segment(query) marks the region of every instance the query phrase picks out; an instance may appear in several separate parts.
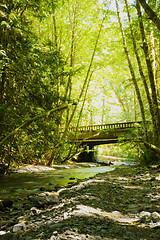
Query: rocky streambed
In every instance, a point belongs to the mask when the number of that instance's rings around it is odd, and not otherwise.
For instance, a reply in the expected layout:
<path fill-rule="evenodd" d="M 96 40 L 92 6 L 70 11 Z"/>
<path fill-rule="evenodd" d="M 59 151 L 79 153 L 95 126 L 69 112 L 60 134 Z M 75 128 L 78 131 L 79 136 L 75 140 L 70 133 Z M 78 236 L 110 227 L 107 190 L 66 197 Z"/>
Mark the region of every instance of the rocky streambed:
<path fill-rule="evenodd" d="M 2 207 L 2 201 L 0 204 L 1 211 L 0 218 L 0 240 L 5 240 L 9 239 L 13 240 L 22 239 L 30 240 L 37 239 L 53 240 L 65 239 L 91 239 L 126 240 L 143 240 L 147 239 L 160 240 L 160 168 L 141 168 L 134 166 L 121 166 L 112 171 L 106 173 L 102 173 L 88 179 L 79 180 L 74 183 L 69 183 L 65 188 L 54 191 L 45 191 L 42 189 L 41 193 L 30 194 L 25 200 L 19 200 L 16 202 L 6 202 Z"/>

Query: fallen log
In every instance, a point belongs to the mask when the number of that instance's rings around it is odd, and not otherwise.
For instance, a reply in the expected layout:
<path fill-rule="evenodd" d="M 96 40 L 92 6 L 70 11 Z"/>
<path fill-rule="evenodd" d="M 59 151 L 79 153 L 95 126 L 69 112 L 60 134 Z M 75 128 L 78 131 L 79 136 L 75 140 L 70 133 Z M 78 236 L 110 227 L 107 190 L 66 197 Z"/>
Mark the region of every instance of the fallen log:
<path fill-rule="evenodd" d="M 147 148 L 151 150 L 159 155 L 160 155 L 160 148 L 159 148 L 156 146 L 150 143 L 146 142 L 144 142 L 144 144 L 146 147 Z"/>

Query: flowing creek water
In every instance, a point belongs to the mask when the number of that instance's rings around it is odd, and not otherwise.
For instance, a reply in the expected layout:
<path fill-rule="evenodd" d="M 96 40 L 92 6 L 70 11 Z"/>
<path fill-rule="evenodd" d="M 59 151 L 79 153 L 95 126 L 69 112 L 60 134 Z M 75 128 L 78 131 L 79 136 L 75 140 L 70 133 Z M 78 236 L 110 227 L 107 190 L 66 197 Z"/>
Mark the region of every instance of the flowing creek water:
<path fill-rule="evenodd" d="M 83 179 L 87 178 L 92 177 L 96 174 L 111 171 L 115 168 L 112 166 L 102 166 L 100 167 L 85 167 L 65 169 L 45 171 L 40 172 L 24 173 L 11 173 L 10 175 L 0 176 L 0 198 L 1 200 L 8 199 L 13 199 L 11 200 L 24 198 L 27 196 L 34 193 L 39 193 L 42 191 L 54 191 L 57 187 L 61 188 L 67 185 L 67 184 L 76 182 L 79 179 Z"/>

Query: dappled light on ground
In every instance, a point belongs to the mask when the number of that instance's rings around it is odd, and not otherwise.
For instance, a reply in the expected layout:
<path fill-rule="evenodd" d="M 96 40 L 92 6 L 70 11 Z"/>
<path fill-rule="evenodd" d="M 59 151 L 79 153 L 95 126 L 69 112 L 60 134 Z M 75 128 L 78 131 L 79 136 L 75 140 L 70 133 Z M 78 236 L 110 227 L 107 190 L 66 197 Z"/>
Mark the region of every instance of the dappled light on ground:
<path fill-rule="evenodd" d="M 29 202 L 25 202 L 19 217 L 9 225 L 5 222 L 2 226 L 2 230 L 9 230 L 12 236 L 8 239 L 14 239 L 16 233 L 17 240 L 29 240 L 33 239 L 37 240 L 41 239 L 46 240 L 95 240 L 151 240 L 158 240 L 160 235 L 159 190 L 160 186 L 160 182 L 157 178 L 159 175 L 159 170 L 147 170 L 134 167 L 134 168 L 126 166 L 107 173 L 99 174 L 89 179 L 84 179 L 75 183 L 69 184 L 68 187 L 61 189 L 56 192 L 43 192 L 39 194 L 32 195 L 28 197 Z M 12 214 L 16 212 L 15 208 L 11 213 Z M 18 229 L 23 229 L 19 234 Z M 25 211 L 22 211 L 25 206 Z"/>
<path fill-rule="evenodd" d="M 123 223 L 134 224 L 134 221 L 136 221 L 139 219 L 135 217 L 134 219 L 132 216 L 132 218 L 126 215 L 122 215 L 121 213 L 117 211 L 109 212 L 102 211 L 101 209 L 97 208 L 98 209 L 89 206 L 81 205 L 77 205 L 77 210 L 76 210 L 71 214 L 81 216 L 86 216 L 90 217 L 88 216 L 98 217 L 102 216 L 113 220 L 118 222 Z"/>

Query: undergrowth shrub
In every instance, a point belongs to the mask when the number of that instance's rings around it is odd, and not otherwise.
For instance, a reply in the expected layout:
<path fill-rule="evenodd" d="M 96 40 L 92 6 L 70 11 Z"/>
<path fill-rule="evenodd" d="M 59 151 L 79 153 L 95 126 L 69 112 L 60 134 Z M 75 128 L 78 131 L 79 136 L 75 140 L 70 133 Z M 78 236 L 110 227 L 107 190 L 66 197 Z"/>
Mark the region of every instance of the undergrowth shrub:
<path fill-rule="evenodd" d="M 150 150 L 146 149 L 142 154 L 140 158 L 140 164 L 144 166 L 146 166 L 160 163 L 160 158 L 157 154 Z"/>

